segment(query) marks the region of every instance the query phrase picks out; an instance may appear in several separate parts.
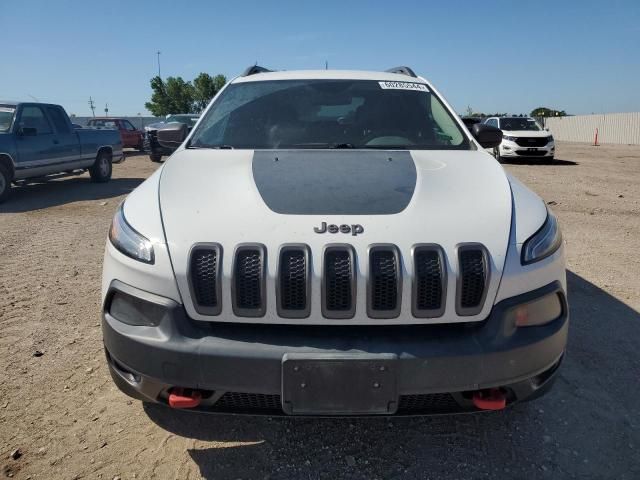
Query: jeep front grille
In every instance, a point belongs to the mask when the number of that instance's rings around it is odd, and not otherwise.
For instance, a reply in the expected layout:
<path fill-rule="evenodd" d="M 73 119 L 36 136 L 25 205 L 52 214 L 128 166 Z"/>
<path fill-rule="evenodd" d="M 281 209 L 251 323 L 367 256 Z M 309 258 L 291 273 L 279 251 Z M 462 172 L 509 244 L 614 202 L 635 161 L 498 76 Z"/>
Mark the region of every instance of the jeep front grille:
<path fill-rule="evenodd" d="M 263 245 L 253 244 L 245 244 L 237 247 L 234 262 L 232 285 L 233 290 L 232 292 L 233 308 L 235 315 L 247 317 L 260 317 L 264 315 L 266 310 L 265 280 L 266 256 L 266 250 Z"/>
<path fill-rule="evenodd" d="M 412 308 L 413 316 L 420 318 L 432 318 L 441 316 L 444 312 L 445 308 L 446 288 L 446 269 L 444 263 L 444 254 L 442 248 L 436 245 L 416 245 L 413 250 L 414 270 Z"/>
<path fill-rule="evenodd" d="M 216 244 L 196 244 L 191 251 L 190 264 L 190 275 L 189 275 L 191 294 L 197 312 L 206 315 L 218 315 L 221 310 L 221 287 L 220 280 L 222 253 L 221 245 Z"/>
<path fill-rule="evenodd" d="M 277 290 L 277 307 L 279 316 L 285 318 L 304 318 L 309 316 L 310 312 L 310 251 L 308 246 L 304 245 L 285 245 L 280 252 L 278 271 Z"/>
<path fill-rule="evenodd" d="M 369 251 L 369 273 L 367 295 L 367 302 L 368 316 L 372 318 L 394 318 L 398 316 L 400 312 L 401 288 L 402 283 L 400 257 L 397 247 L 390 245 L 377 245 L 371 247 Z"/>
<path fill-rule="evenodd" d="M 231 278 L 222 277 L 223 250 L 221 245 L 213 243 L 198 243 L 192 249 L 188 262 L 188 286 L 195 311 L 202 316 L 220 315 L 223 310 L 223 298 L 231 298 L 231 308 L 235 317 L 264 317 L 267 313 L 267 298 L 274 298 L 271 288 L 276 290 L 272 316 L 289 319 L 304 319 L 310 317 L 314 306 L 327 319 L 349 320 L 356 316 L 358 270 L 367 271 L 363 286 L 366 291 L 366 317 L 370 319 L 394 319 L 402 315 L 403 279 L 410 278 L 410 290 L 403 296 L 411 306 L 403 315 L 417 319 L 428 319 L 442 317 L 446 310 L 448 265 L 457 263 L 457 275 L 455 287 L 455 313 L 460 316 L 478 315 L 483 310 L 490 281 L 490 257 L 485 247 L 480 244 L 464 244 L 458 248 L 457 258 L 448 260 L 442 247 L 434 244 L 416 244 L 404 260 L 398 247 L 390 244 L 375 244 L 370 246 L 367 255 L 359 259 L 365 262 L 359 270 L 355 249 L 349 244 L 330 244 L 325 247 L 321 258 L 313 257 L 310 247 L 304 244 L 284 244 L 272 266 L 277 270 L 267 277 L 267 251 L 264 245 L 255 243 L 238 245 L 229 259 Z M 320 278 L 319 292 L 315 289 L 312 279 L 314 270 Z"/>
<path fill-rule="evenodd" d="M 355 298 L 356 288 L 355 265 L 355 254 L 353 248 L 347 245 L 331 245 L 326 247 L 324 254 L 324 263 L 322 300 L 322 310 L 324 318 L 343 319 L 353 318 L 355 312 Z"/>
<path fill-rule="evenodd" d="M 476 315 L 482 308 L 488 284 L 488 267 L 487 262 L 488 258 L 485 248 L 479 245 L 467 245 L 459 247 L 458 254 L 459 270 L 457 294 L 457 301 L 456 310 L 459 315 Z"/>

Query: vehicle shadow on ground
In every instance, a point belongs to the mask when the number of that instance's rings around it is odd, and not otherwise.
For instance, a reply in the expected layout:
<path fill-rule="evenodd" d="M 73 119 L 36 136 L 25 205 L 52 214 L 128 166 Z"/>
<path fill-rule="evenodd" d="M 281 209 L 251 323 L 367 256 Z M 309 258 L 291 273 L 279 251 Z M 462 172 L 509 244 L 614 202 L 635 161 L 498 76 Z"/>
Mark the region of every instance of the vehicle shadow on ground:
<path fill-rule="evenodd" d="M 7 201 L 0 205 L 0 213 L 18 213 L 37 210 L 62 205 L 79 201 L 87 201 L 105 199 L 126 195 L 143 182 L 144 178 L 115 178 L 106 183 L 92 183 L 87 174 L 76 177 L 70 177 L 40 182 L 36 182 L 12 187 L 11 195 Z"/>
<path fill-rule="evenodd" d="M 482 477 L 559 478 L 575 477 L 602 478 L 635 478 L 633 472 L 640 475 L 640 460 L 636 452 L 640 442 L 640 408 L 636 399 L 640 359 L 636 342 L 640 335 L 640 313 L 576 274 L 568 272 L 571 324 L 567 355 L 554 388 L 545 397 L 498 412 L 463 415 L 404 418 L 368 418 L 312 419 L 219 416 L 171 410 L 161 405 L 145 404 L 144 409 L 150 419 L 165 430 L 187 438 L 217 443 L 211 448 L 193 446 L 188 452 L 204 478 L 478 478 Z"/>
<path fill-rule="evenodd" d="M 503 158 L 502 161 L 503 164 L 516 165 L 537 165 L 560 166 L 574 166 L 579 165 L 579 163 L 571 160 L 555 159 L 553 161 L 543 160 L 519 159 L 510 159 L 508 160 Z"/>

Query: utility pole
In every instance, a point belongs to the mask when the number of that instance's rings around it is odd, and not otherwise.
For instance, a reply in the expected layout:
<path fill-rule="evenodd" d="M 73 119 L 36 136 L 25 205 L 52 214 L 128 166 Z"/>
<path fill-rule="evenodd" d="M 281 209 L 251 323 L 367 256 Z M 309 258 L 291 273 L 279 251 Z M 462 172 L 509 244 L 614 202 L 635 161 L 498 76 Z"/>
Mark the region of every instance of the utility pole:
<path fill-rule="evenodd" d="M 95 117 L 95 105 L 93 100 L 91 96 L 88 102 L 89 105 L 91 110 L 92 110 L 92 116 Z"/>
<path fill-rule="evenodd" d="M 105 104 L 105 110 L 104 108 L 105 114 L 105 116 L 108 117 L 108 113 L 109 109 L 108 108 L 108 104 Z"/>
<path fill-rule="evenodd" d="M 158 73 L 158 77 L 162 78 L 161 77 L 160 58 L 161 52 L 161 51 L 157 51 L 157 57 Z"/>

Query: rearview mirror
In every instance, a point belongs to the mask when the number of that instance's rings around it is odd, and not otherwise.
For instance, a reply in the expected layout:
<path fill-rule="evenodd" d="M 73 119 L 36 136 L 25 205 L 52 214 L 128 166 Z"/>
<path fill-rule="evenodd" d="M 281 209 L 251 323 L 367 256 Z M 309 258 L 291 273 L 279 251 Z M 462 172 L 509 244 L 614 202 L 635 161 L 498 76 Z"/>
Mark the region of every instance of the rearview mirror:
<path fill-rule="evenodd" d="M 34 127 L 21 127 L 19 130 L 19 134 L 22 136 L 36 136 L 37 134 L 37 129 Z"/>
<path fill-rule="evenodd" d="M 183 142 L 187 136 L 187 125 L 182 123 L 172 123 L 157 130 L 157 139 L 161 146 L 174 149 L 179 147 Z"/>
<path fill-rule="evenodd" d="M 471 127 L 471 132 L 474 137 L 483 148 L 494 148 L 501 144 L 502 138 L 502 132 L 499 128 L 485 124 L 476 124 Z"/>

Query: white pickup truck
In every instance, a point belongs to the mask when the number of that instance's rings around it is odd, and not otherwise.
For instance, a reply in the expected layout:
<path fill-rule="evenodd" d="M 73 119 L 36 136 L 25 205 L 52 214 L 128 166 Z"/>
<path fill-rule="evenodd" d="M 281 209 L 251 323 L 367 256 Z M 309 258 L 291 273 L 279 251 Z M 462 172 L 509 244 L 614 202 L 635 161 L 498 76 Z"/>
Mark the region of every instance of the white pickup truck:
<path fill-rule="evenodd" d="M 122 203 L 113 220 L 104 257 L 102 325 L 107 360 L 114 382 L 127 394 L 141 400 L 202 411 L 278 415 L 393 415 L 493 410 L 540 395 L 549 389 L 564 355 L 568 325 L 564 249 L 557 220 L 539 197 L 506 172 L 484 148 L 496 148 L 503 136 L 498 128 L 479 124 L 468 130 L 432 85 L 405 66 L 387 71 L 272 71 L 253 66 L 221 89 L 188 136 L 185 125 L 158 130 L 158 141 L 178 150 Z"/>

